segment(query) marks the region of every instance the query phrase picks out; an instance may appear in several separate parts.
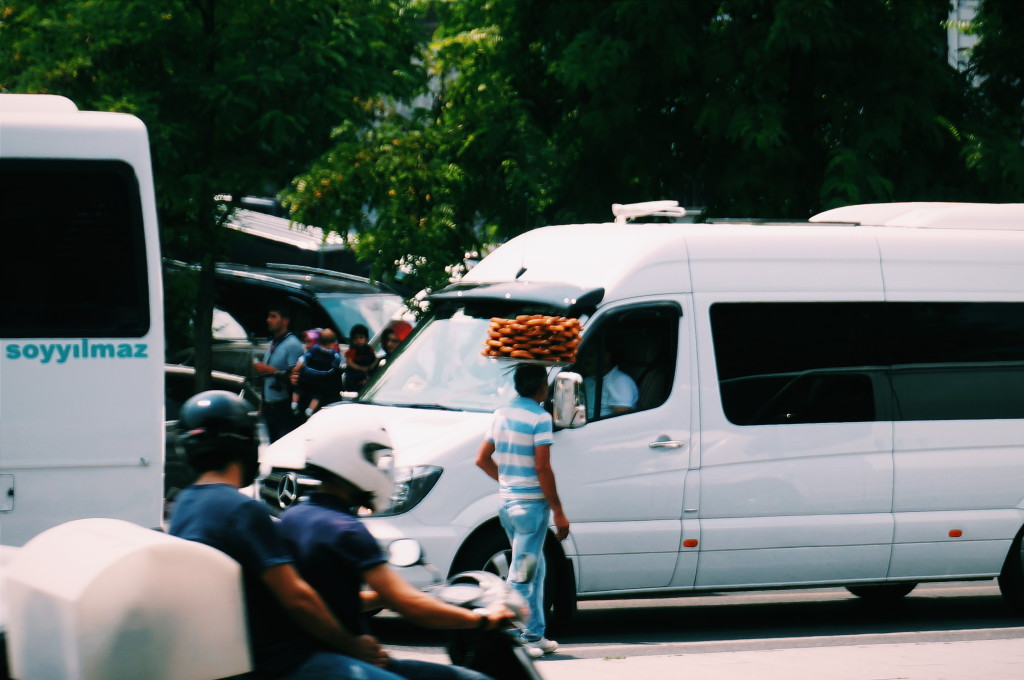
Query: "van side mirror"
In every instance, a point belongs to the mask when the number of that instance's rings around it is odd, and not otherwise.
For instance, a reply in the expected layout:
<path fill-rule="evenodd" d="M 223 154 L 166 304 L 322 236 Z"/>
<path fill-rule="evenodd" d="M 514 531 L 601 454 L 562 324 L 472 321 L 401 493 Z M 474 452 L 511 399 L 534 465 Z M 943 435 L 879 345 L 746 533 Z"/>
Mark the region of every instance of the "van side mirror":
<path fill-rule="evenodd" d="M 552 400 L 554 426 L 561 429 L 568 429 L 581 427 L 587 423 L 586 407 L 584 402 L 583 389 L 583 378 L 577 373 L 563 371 L 555 377 Z"/>

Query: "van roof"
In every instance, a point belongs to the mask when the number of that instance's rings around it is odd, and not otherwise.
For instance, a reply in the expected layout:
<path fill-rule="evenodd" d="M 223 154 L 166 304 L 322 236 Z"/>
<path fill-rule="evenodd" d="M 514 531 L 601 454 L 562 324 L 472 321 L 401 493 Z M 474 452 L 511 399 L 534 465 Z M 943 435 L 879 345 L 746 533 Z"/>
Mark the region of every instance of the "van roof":
<path fill-rule="evenodd" d="M 130 114 L 112 112 L 80 111 L 72 101 L 62 96 L 48 95 L 0 94 L 0 158 L 86 159 L 121 160 L 131 163 L 143 188 L 152 184 L 150 153 L 147 132 L 141 120 Z M 144 195 L 144 204 L 151 200 Z M 145 194 L 152 193 L 146 188 Z"/>
<path fill-rule="evenodd" d="M 36 95 L 14 94 L 5 93 L 0 95 L 0 114 L 4 115 L 13 114 L 65 114 L 78 112 L 77 105 L 70 99 L 62 96 L 45 94 Z"/>
<path fill-rule="evenodd" d="M 847 206 L 823 212 L 810 218 L 811 222 L 853 223 L 863 225 L 958 229 L 1001 229 L 1024 230 L 1024 204 L 991 204 L 936 202 L 903 202 L 899 203 L 865 204 Z"/>
<path fill-rule="evenodd" d="M 586 224 L 545 227 L 526 232 L 499 247 L 463 277 L 465 282 L 564 282 L 586 289 L 604 287 L 606 301 L 658 294 L 698 291 L 788 292 L 876 299 L 895 291 L 907 295 L 928 295 L 955 289 L 961 294 L 987 295 L 1002 292 L 1024 295 L 1024 233 L 1019 225 L 982 228 L 981 224 L 1000 225 L 1024 224 L 1024 206 L 983 206 L 964 204 L 884 204 L 873 206 L 852 206 L 820 215 L 810 222 L 764 223 L 753 220 L 688 224 Z M 964 229 L 954 228 L 954 217 L 942 217 L 943 212 L 962 217 Z M 918 228 L 942 225 L 940 229 Z M 931 213 L 931 221 L 920 217 Z"/>

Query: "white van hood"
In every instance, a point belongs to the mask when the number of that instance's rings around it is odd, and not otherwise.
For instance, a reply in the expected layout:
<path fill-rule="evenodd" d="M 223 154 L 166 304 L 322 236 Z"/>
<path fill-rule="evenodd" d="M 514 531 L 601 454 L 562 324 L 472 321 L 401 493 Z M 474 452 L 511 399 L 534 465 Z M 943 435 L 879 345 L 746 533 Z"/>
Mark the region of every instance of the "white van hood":
<path fill-rule="evenodd" d="M 343 438 L 357 424 L 375 418 L 387 431 L 394 445 L 395 465 L 401 467 L 428 464 L 437 464 L 444 455 L 452 451 L 464 451 L 467 457 L 475 455 L 492 414 L 352 403 L 343 403 L 322 410 L 309 419 L 306 423 L 266 448 L 260 462 L 264 466 L 301 470 L 305 463 L 306 441 L 324 438 Z"/>

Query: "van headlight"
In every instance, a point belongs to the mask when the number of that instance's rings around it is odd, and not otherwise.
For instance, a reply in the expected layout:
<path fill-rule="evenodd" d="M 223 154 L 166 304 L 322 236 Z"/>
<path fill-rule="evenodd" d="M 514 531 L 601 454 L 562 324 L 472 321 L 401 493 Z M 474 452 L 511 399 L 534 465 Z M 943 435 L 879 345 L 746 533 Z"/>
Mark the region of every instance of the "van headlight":
<path fill-rule="evenodd" d="M 388 508 L 374 515 L 376 516 L 388 516 L 400 514 L 408 511 L 415 507 L 429 492 L 437 482 L 442 472 L 442 468 L 430 465 L 403 467 L 394 469 L 394 489 L 390 498 L 390 504 Z"/>

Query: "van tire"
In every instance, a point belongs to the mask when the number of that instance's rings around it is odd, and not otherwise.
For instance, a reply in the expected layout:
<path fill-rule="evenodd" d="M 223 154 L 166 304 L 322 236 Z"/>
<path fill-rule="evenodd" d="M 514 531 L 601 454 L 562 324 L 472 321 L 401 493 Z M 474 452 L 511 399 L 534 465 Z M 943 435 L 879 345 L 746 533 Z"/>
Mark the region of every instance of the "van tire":
<path fill-rule="evenodd" d="M 544 548 L 547 567 L 544 589 L 547 628 L 549 632 L 566 630 L 576 609 L 575 586 L 569 561 L 565 557 L 555 538 L 549 532 Z M 454 561 L 448 577 L 463 571 L 482 570 L 507 578 L 511 557 L 511 545 L 502 528 L 495 522 L 492 526 L 476 533 L 463 545 Z"/>
<path fill-rule="evenodd" d="M 904 597 L 914 590 L 918 584 L 913 582 L 908 583 L 899 583 L 876 585 L 847 586 L 846 589 L 852 594 L 866 601 L 875 603 L 894 602 Z"/>
<path fill-rule="evenodd" d="M 1014 539 L 1000 574 L 997 579 L 1001 594 L 1006 601 L 1017 613 L 1024 614 L 1024 561 L 1021 556 L 1024 549 L 1022 545 L 1022 536 L 1024 529 L 1022 529 Z"/>

